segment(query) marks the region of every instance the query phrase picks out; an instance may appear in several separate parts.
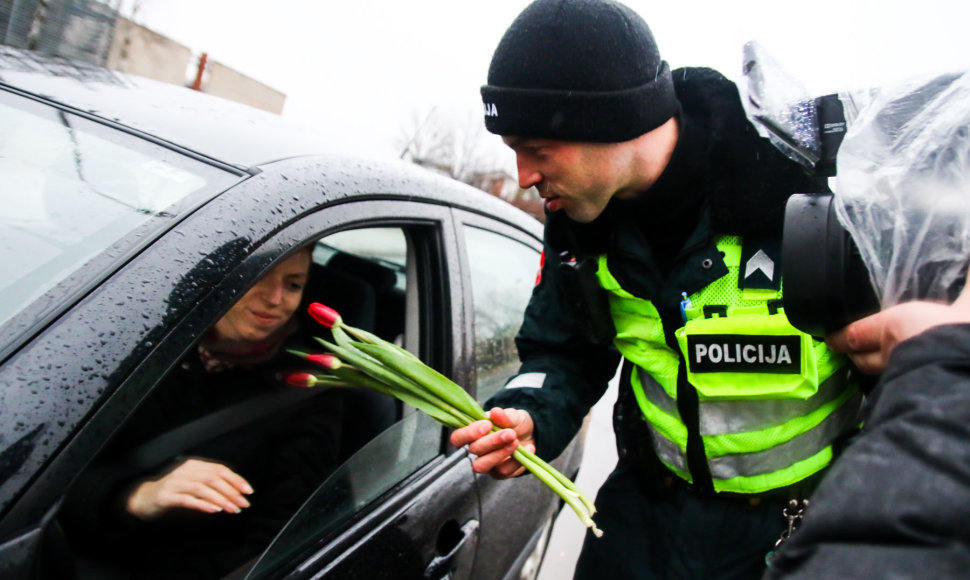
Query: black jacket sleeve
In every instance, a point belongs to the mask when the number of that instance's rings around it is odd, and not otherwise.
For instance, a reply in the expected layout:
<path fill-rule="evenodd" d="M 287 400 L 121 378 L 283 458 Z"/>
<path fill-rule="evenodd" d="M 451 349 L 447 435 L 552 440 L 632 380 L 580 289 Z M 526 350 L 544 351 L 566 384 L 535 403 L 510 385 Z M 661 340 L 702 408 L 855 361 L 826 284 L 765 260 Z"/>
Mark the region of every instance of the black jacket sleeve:
<path fill-rule="evenodd" d="M 294 412 L 285 414 L 277 419 L 284 427 L 274 429 L 269 452 L 272 456 L 260 476 L 262 482 L 257 495 L 252 496 L 247 533 L 247 551 L 254 555 L 263 550 L 300 507 L 339 465 L 340 434 L 343 412 L 343 396 L 338 389 L 323 392 L 301 404 Z"/>
<path fill-rule="evenodd" d="M 597 344 L 590 340 L 581 313 L 572 308 L 564 290 L 557 253 L 547 245 L 539 282 L 528 305 L 516 342 L 522 363 L 518 375 L 508 384 L 514 386 L 523 382 L 540 388 L 505 388 L 486 402 L 486 409 L 496 406 L 526 409 L 534 420 L 537 454 L 550 461 L 561 453 L 578 431 L 587 412 L 604 393 L 618 366 L 620 354 L 610 345 Z M 516 381 L 524 375 L 533 380 Z"/>
<path fill-rule="evenodd" d="M 970 572 L 970 349 L 970 325 L 950 325 L 931 329 L 898 345 L 871 401 L 865 427 L 828 473 L 816 493 L 801 526 L 773 560 L 765 579 L 892 578 L 965 578 Z"/>

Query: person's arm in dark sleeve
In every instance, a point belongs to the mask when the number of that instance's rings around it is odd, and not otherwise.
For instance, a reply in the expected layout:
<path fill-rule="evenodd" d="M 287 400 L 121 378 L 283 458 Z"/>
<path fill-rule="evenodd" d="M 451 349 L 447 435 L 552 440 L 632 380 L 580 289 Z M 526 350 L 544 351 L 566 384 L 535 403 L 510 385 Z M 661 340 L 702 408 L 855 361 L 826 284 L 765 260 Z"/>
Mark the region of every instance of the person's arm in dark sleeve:
<path fill-rule="evenodd" d="M 813 498 L 802 525 L 772 560 L 766 579 L 880 578 L 964 578 L 970 570 L 970 356 L 970 324 L 938 326 L 898 344 L 870 403 L 865 428 L 829 471 Z"/>
<path fill-rule="evenodd" d="M 276 441 L 275 450 L 264 485 L 253 498 L 247 535 L 247 550 L 250 555 L 255 555 L 264 549 L 299 508 L 339 465 L 340 440 L 344 412 L 342 392 L 332 389 L 323 392 L 298 406 L 295 412 L 285 416 L 286 429 Z"/>
<path fill-rule="evenodd" d="M 194 383 L 184 374 L 176 371 L 166 377 L 160 385 L 146 398 L 99 455 L 74 481 L 62 507 L 62 518 L 77 537 L 88 538 L 110 537 L 104 534 L 128 535 L 132 526 L 140 527 L 140 522 L 125 511 L 126 499 L 138 481 L 168 470 L 175 465 L 166 461 L 150 468 L 133 464 L 128 456 L 132 450 L 169 429 L 179 420 L 179 406 L 183 405 Z"/>
<path fill-rule="evenodd" d="M 587 412 L 602 397 L 619 364 L 619 355 L 612 345 L 592 342 L 587 333 L 585 314 L 573 308 L 567 295 L 558 257 L 547 245 L 540 279 L 525 312 L 523 323 L 516 338 L 521 364 L 518 374 L 507 383 L 506 387 L 486 402 L 485 409 L 496 407 L 524 409 L 533 417 L 537 454 L 548 461 L 559 455 L 578 431 Z M 607 311 L 600 316 L 610 316 Z"/>

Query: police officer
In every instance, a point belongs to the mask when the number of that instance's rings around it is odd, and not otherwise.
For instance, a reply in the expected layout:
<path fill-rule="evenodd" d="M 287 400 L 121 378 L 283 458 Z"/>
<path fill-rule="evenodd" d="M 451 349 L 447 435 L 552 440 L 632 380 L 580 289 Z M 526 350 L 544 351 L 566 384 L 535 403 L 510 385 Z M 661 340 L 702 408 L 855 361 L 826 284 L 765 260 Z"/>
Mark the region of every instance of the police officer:
<path fill-rule="evenodd" d="M 825 185 L 772 147 L 745 118 L 736 86 L 714 70 L 700 68 L 668 69 L 644 20 L 628 7 L 611 0 L 537 0 L 517 16 L 495 50 L 483 91 L 486 126 L 516 152 L 520 186 L 537 188 L 546 205 L 544 264 L 517 339 L 522 364 L 519 373 L 489 403 L 491 420 L 503 429 L 491 435 L 488 421 L 454 431 L 451 441 L 477 455 L 473 469 L 501 478 L 518 475 L 524 470 L 509 454 L 521 444 L 547 459 L 557 456 L 577 432 L 587 411 L 602 396 L 622 357 L 620 395 L 615 418 L 620 461 L 596 498 L 601 539 L 588 534 L 577 567 L 576 578 L 760 578 L 767 555 L 785 530 L 785 504 L 802 499 L 831 460 L 840 438 L 857 424 L 861 395 L 848 377 L 846 359 L 790 326 L 781 307 L 780 238 L 785 201 L 791 193 L 825 191 Z"/>

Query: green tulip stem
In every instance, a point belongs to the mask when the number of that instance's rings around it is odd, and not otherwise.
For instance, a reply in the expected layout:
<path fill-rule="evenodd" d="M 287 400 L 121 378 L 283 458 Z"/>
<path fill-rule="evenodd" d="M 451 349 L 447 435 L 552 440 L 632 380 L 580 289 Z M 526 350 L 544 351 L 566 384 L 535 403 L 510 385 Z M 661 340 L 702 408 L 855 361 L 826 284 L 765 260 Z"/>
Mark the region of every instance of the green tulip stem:
<path fill-rule="evenodd" d="M 481 420 L 489 420 L 488 415 L 470 394 L 446 376 L 426 365 L 410 352 L 373 334 L 345 324 L 339 318 L 331 328 L 335 344 L 319 338 L 315 339 L 340 360 L 340 364 L 328 369 L 330 374 L 314 376 L 318 384 L 324 386 L 360 386 L 395 398 L 422 411 L 449 428 L 460 428 Z M 520 446 L 512 454 L 514 458 L 562 499 L 597 537 L 602 535 L 592 518 L 596 511 L 592 501 L 569 479 L 535 454 Z M 306 359 L 306 354 L 296 351 L 289 351 Z M 501 429 L 493 424 L 493 433 Z"/>

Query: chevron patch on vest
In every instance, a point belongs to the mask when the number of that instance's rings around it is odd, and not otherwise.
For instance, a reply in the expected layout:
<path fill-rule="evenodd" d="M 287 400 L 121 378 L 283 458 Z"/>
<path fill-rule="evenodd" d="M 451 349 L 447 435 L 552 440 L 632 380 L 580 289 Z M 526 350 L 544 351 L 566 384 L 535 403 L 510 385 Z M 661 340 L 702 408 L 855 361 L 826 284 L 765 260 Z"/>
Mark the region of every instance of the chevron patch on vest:
<path fill-rule="evenodd" d="M 781 286 L 781 244 L 779 239 L 764 239 L 744 238 L 742 246 L 740 268 L 738 274 L 738 287 L 742 289 L 768 289 L 778 291 Z"/>
<path fill-rule="evenodd" d="M 791 335 L 743 335 L 729 334 L 721 335 L 689 335 L 687 339 L 689 358 L 688 365 L 691 372 L 695 373 L 716 372 L 799 373 L 801 369 L 801 341 L 799 336 Z"/>

